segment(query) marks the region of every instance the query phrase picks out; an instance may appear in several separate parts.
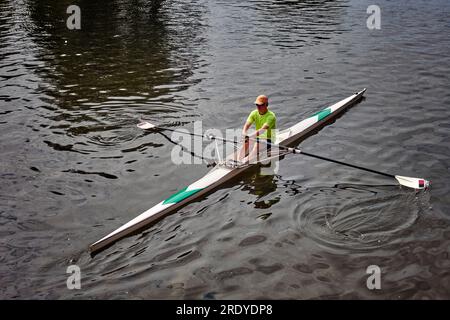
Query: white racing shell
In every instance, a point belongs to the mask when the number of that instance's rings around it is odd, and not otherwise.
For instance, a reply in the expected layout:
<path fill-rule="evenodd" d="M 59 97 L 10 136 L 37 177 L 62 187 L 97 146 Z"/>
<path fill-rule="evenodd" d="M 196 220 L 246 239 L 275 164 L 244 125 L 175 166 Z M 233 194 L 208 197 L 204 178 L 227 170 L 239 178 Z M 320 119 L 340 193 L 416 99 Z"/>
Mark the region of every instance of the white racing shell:
<path fill-rule="evenodd" d="M 231 168 L 217 165 L 203 177 L 157 204 L 91 245 L 89 249 L 93 253 L 101 250 L 112 244 L 122 238 L 135 233 L 166 215 L 175 211 L 181 207 L 211 191 L 223 183 L 229 180 L 248 169 L 250 166 L 239 168 Z M 320 111 L 287 129 L 279 132 L 276 139 L 275 144 L 289 146 L 307 136 L 307 134 L 321 126 L 361 99 L 366 89 L 364 89 Z"/>

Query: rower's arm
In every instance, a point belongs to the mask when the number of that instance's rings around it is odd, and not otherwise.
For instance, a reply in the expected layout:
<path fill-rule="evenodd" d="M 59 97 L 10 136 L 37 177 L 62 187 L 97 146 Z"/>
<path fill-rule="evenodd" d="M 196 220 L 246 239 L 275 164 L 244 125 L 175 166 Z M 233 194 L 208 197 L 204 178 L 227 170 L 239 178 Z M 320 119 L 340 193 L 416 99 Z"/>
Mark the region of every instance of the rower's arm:
<path fill-rule="evenodd" d="M 245 137 L 247 134 L 248 129 L 249 129 L 252 124 L 251 122 L 247 121 L 244 125 L 242 131 L 242 137 Z"/>
<path fill-rule="evenodd" d="M 258 136 L 262 134 L 270 127 L 269 124 L 265 123 L 267 124 L 265 124 L 261 127 L 262 128 L 256 131 L 251 135 L 250 134 L 249 138 L 253 138 Z"/>

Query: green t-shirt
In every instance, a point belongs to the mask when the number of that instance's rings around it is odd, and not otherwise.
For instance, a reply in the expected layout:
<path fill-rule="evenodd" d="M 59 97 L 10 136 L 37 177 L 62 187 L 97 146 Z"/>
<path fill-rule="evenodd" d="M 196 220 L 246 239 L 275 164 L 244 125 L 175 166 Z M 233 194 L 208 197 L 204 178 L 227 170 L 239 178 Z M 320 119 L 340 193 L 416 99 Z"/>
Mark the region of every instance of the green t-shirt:
<path fill-rule="evenodd" d="M 253 110 L 248 117 L 247 122 L 251 123 L 251 124 L 255 123 L 256 130 L 258 130 L 262 128 L 264 124 L 266 124 L 270 127 L 258 137 L 266 139 L 269 137 L 274 143 L 275 139 L 276 119 L 275 115 L 272 111 L 268 110 L 265 114 L 261 115 L 259 114 L 258 110 Z"/>

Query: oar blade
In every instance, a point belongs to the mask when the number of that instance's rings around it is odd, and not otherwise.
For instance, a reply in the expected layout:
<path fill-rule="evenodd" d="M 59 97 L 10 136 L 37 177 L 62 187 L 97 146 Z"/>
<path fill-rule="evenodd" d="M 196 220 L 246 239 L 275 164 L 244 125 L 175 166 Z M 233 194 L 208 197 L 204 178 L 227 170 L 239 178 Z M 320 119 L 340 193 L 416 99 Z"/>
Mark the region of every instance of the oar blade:
<path fill-rule="evenodd" d="M 421 178 L 417 178 L 401 176 L 396 175 L 395 177 L 398 182 L 402 185 L 410 188 L 417 189 L 427 189 L 430 185 L 430 181 Z"/>
<path fill-rule="evenodd" d="M 152 129 L 156 127 L 155 125 L 149 122 L 145 121 L 142 122 L 137 125 L 138 128 L 146 130 Z"/>

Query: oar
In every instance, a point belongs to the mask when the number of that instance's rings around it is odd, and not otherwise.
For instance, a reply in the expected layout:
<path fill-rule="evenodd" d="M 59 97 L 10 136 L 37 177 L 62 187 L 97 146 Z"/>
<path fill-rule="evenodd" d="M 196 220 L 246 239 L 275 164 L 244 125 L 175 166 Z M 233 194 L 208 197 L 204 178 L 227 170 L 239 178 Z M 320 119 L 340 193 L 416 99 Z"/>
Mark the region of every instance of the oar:
<path fill-rule="evenodd" d="M 318 155 L 302 151 L 301 149 L 288 147 L 271 143 L 263 139 L 259 139 L 259 141 L 268 145 L 281 148 L 293 153 L 294 154 L 300 154 L 311 157 L 327 161 L 357 169 L 392 178 L 396 179 L 400 185 L 415 189 L 427 189 L 430 185 L 430 181 L 422 178 L 418 178 L 402 176 L 379 171 L 361 166 L 348 163 Z"/>
<path fill-rule="evenodd" d="M 392 178 L 396 179 L 400 185 L 415 189 L 427 189 L 430 185 L 430 181 L 422 178 L 418 178 L 395 175 L 348 163 L 329 158 L 323 156 L 317 155 L 302 151 L 301 149 L 283 146 L 284 145 L 278 145 L 267 141 L 263 139 L 257 139 L 251 138 L 251 140 L 255 140 L 263 143 L 267 145 L 280 148 L 288 151 L 294 154 L 300 154 L 311 157 L 327 161 L 357 169 Z M 148 130 L 151 129 L 158 129 L 181 133 L 182 134 L 188 134 L 193 136 L 206 137 L 213 140 L 218 140 L 232 143 L 236 144 L 238 142 L 218 137 L 211 135 L 206 136 L 167 128 L 163 127 L 159 127 L 152 124 L 148 122 L 140 122 L 137 126 L 142 129 Z"/>
<path fill-rule="evenodd" d="M 180 131 L 182 130 L 170 129 L 171 128 L 157 126 L 147 121 L 142 121 L 136 126 L 139 128 L 145 130 L 162 130 L 180 133 L 181 134 L 187 134 L 192 136 L 196 136 L 204 138 L 205 137 L 204 135 L 196 134 L 188 132 Z"/>

